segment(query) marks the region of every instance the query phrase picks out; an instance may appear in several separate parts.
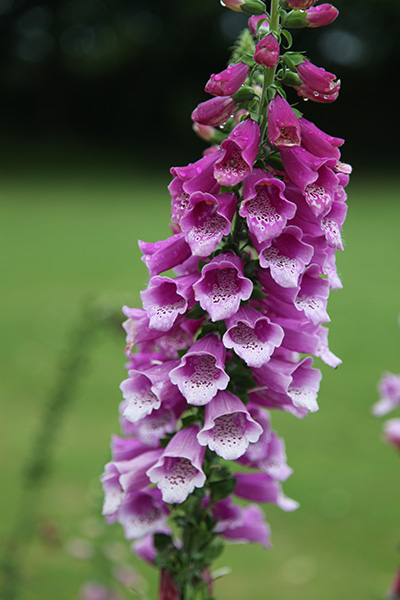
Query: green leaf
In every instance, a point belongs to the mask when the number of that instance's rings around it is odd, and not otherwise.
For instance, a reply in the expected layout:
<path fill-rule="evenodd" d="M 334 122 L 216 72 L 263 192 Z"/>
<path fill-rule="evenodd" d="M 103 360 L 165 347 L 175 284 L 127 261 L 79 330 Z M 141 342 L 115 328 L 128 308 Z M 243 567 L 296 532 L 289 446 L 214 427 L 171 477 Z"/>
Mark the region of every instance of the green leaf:
<path fill-rule="evenodd" d="M 210 492 L 211 502 L 214 503 L 219 501 L 229 496 L 233 491 L 236 485 L 237 480 L 234 478 L 230 478 L 212 483 L 210 485 Z"/>
<path fill-rule="evenodd" d="M 291 34 L 288 30 L 283 29 L 281 32 L 281 34 L 286 40 L 287 44 L 286 48 L 288 49 L 292 46 L 293 42 L 293 38 Z"/>

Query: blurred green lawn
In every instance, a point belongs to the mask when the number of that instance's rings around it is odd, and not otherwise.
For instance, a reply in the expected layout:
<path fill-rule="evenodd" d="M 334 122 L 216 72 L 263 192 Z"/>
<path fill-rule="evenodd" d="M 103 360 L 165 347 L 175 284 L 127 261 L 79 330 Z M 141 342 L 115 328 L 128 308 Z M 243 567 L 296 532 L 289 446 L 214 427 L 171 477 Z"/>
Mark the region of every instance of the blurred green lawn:
<path fill-rule="evenodd" d="M 400 206 L 398 196 L 399 179 L 354 175 L 349 191 L 349 213 L 344 228 L 345 250 L 337 259 L 345 289 L 333 292 L 329 301 L 331 349 L 344 360 L 336 372 L 322 365 L 324 377 L 319 397 L 320 411 L 301 421 L 287 414 L 273 413 L 273 427 L 286 439 L 288 462 L 296 471 L 284 486 L 286 494 L 301 502 L 301 509 L 289 515 L 270 505 L 265 508 L 272 530 L 273 552 L 267 552 L 256 546 L 230 546 L 217 564 L 233 566 L 233 573 L 216 584 L 218 600 L 333 600 L 342 599 L 365 600 L 383 598 L 400 559 L 400 457 L 381 441 L 382 420 L 371 417 L 370 407 L 377 399 L 376 384 L 384 370 L 400 372 L 400 331 L 396 322 L 400 311 L 399 242 Z M 2 329 L 3 399 L 1 440 L 2 480 L 0 502 L 2 542 L 7 537 L 14 517 L 22 466 L 40 423 L 44 402 L 53 389 L 70 330 L 78 318 L 85 299 L 101 296 L 118 309 L 123 303 L 139 307 L 139 290 L 146 286 L 147 275 L 138 250 L 137 238 L 152 241 L 168 237 L 169 196 L 167 190 L 168 174 L 102 167 L 55 173 L 33 170 L 6 178 L 2 185 L 2 271 L 3 291 Z M 123 334 L 102 330 L 90 354 L 86 376 L 80 381 L 74 401 L 64 420 L 57 443 L 52 474 L 43 491 L 39 516 L 58 527 L 61 544 L 33 541 L 26 556 L 22 600 L 74 600 L 81 582 L 95 575 L 91 561 L 77 561 L 65 552 L 64 543 L 71 537 L 81 537 L 84 519 L 97 518 L 90 495 L 109 456 L 110 434 L 119 432 L 117 408 L 120 401 L 119 383 L 124 377 Z M 148 594 L 155 600 L 156 572 L 126 555 L 149 581 Z M 118 524 L 109 533 L 117 539 L 123 539 Z"/>

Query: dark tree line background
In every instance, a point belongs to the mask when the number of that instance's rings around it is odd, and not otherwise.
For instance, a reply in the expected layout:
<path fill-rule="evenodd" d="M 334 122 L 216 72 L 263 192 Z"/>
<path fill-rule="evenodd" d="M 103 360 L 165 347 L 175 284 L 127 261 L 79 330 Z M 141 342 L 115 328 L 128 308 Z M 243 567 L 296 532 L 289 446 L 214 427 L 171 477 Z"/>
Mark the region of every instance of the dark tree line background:
<path fill-rule="evenodd" d="M 236 35 L 246 24 L 246 17 L 223 8 L 216 0 L 0 0 L 0 131 L 4 139 L 58 140 L 71 139 L 109 149 L 120 149 L 133 158 L 168 166 L 196 159 L 205 145 L 191 133 L 190 113 L 197 103 L 208 98 L 202 89 L 210 74 L 224 68 Z M 398 77 L 400 3 L 396 0 L 339 0 L 333 4 L 342 12 L 334 24 L 324 28 L 295 31 L 295 50 L 306 50 L 312 62 L 337 74 L 343 82 L 339 100 L 329 106 L 309 102 L 303 107 L 307 117 L 331 134 L 348 138 L 344 159 L 362 167 L 383 166 L 397 164 L 398 102 L 396 90 Z M 303 102 L 292 93 L 288 98 L 302 107 Z"/>

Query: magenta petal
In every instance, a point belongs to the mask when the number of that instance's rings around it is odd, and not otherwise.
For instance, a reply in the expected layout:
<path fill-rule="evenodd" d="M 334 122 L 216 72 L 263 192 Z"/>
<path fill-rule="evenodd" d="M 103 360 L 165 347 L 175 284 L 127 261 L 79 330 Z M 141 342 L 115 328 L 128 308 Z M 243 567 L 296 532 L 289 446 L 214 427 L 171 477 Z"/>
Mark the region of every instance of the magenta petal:
<path fill-rule="evenodd" d="M 133 540 L 154 532 L 159 531 L 165 526 L 168 510 L 164 502 L 162 501 L 161 494 L 158 489 L 152 489 L 129 494 L 125 499 L 119 511 L 118 520 L 121 524 L 124 530 L 124 535 L 127 540 Z"/>
<path fill-rule="evenodd" d="M 279 148 L 296 146 L 300 145 L 301 138 L 299 121 L 289 104 L 279 93 L 274 98 L 270 103 L 268 109 L 268 135 L 271 143 Z"/>
<path fill-rule="evenodd" d="M 230 187 L 236 185 L 242 181 L 245 177 L 251 173 L 254 162 L 257 156 L 260 136 L 258 124 L 249 118 L 237 124 L 227 139 L 222 142 L 221 147 L 223 151 L 221 158 L 215 163 L 214 175 L 219 184 Z"/>
<path fill-rule="evenodd" d="M 265 521 L 265 515 L 261 508 L 255 505 L 250 505 L 244 508 L 241 508 L 241 518 L 236 522 L 234 522 L 222 532 L 223 537 L 238 543 L 250 543 L 252 542 L 259 543 L 267 549 L 271 548 L 270 537 L 270 527 Z"/>
<path fill-rule="evenodd" d="M 193 121 L 201 124 L 214 126 L 216 127 L 224 124 L 231 116 L 234 112 L 237 106 L 230 96 L 226 96 L 212 98 L 204 102 L 200 103 L 192 113 L 191 117 Z"/>
<path fill-rule="evenodd" d="M 216 96 L 232 96 L 241 86 L 247 77 L 249 71 L 249 67 L 243 63 L 240 62 L 234 65 L 230 65 L 223 71 L 217 74 L 212 74 L 205 87 L 205 91 L 210 94 Z"/>
<path fill-rule="evenodd" d="M 144 308 L 149 318 L 149 326 L 160 331 L 167 331 L 171 329 L 179 315 L 185 313 L 191 300 L 194 302 L 193 285 L 199 277 L 190 275 L 173 279 L 169 277 L 156 276 L 151 278 L 147 289 L 140 293 Z"/>
<path fill-rule="evenodd" d="M 154 243 L 139 241 L 139 247 L 143 254 L 142 260 L 146 265 L 149 271 L 150 276 L 157 275 L 178 265 L 185 261 L 191 254 L 190 249 L 184 238 L 184 233 L 179 233 L 165 240 Z"/>

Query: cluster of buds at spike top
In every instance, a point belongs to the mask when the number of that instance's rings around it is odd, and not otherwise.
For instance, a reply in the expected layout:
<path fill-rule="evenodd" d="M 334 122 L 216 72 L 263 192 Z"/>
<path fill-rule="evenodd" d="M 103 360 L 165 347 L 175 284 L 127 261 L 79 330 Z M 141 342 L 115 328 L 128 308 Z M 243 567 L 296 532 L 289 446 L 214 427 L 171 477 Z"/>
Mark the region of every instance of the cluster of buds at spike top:
<path fill-rule="evenodd" d="M 274 1 L 268 17 L 255 11 L 232 56 L 236 59 L 223 72 L 211 75 L 205 89 L 213 97 L 198 105 L 192 114 L 195 131 L 211 144 L 197 162 L 171 169 L 171 236 L 159 242 L 138 242 L 150 275 L 147 289 L 141 292 L 143 308 L 124 307 L 128 377 L 121 385 L 123 399 L 120 409 L 123 437 L 113 437 L 111 459 L 102 478 L 105 493 L 104 514 L 109 522 L 120 522 L 136 553 L 162 570 L 160 597 L 190 598 L 189 589 L 210 590 L 210 564 L 221 550 L 221 539 L 259 543 L 269 548 L 269 528 L 257 503 L 273 503 L 288 512 L 297 508 L 297 503 L 283 495 L 282 484 L 293 471 L 286 463 L 285 444 L 271 428 L 270 409 L 285 411 L 301 418 L 318 409 L 317 396 L 322 373 L 313 366 L 313 356 L 334 368 L 342 362 L 328 349 L 327 302 L 330 290 L 342 287 L 335 265 L 335 250 L 342 249 L 341 230 L 347 212 L 345 187 L 352 167 L 340 161 L 341 139 L 325 133 L 289 105 L 283 86 L 285 71 L 296 72 L 299 94 L 317 101 L 332 101 L 339 91 L 331 76 L 296 53 L 279 54 L 280 40 L 291 36 L 280 27 L 281 10 Z M 243 11 L 257 2 L 225 2 L 225 6 Z M 246 506 L 235 502 L 235 497 L 251 502 Z"/>

